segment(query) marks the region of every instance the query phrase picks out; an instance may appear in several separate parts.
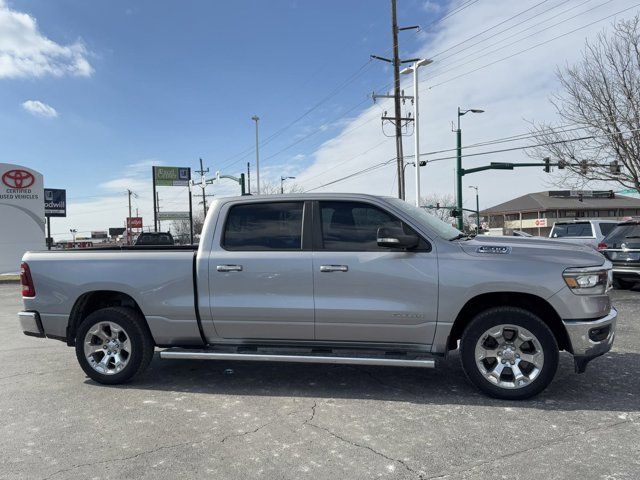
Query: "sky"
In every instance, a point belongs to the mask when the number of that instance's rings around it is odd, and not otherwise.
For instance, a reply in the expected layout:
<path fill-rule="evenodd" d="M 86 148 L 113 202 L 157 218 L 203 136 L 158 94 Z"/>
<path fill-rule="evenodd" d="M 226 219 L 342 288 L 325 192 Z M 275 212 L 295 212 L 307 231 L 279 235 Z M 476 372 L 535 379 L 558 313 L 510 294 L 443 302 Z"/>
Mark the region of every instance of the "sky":
<path fill-rule="evenodd" d="M 255 180 L 255 123 L 250 117 L 259 115 L 261 181 L 279 186 L 280 175 L 297 177 L 289 182 L 306 191 L 352 191 L 395 196 L 398 184 L 394 165 L 395 147 L 392 126 L 379 118 L 394 108 L 388 100 L 371 101 L 371 92 L 386 93 L 393 79 L 389 63 L 369 59 L 371 54 L 388 57 L 392 54 L 389 0 L 280 0 L 194 1 L 176 2 L 162 1 L 0 0 L 0 161 L 29 166 L 43 173 L 46 187 L 67 189 L 68 218 L 53 219 L 52 230 L 56 239 L 69 238 L 70 227 L 82 234 L 124 225 L 127 214 L 127 188 L 137 193 L 131 201 L 148 226 L 152 221 L 151 165 L 183 166 L 198 169 L 200 157 L 214 178 L 215 172 L 237 176 L 249 163 Z M 524 141 L 477 148 L 471 144 L 527 133 L 533 122 L 558 122 L 548 98 L 559 89 L 555 69 L 578 62 L 585 43 L 616 20 L 633 16 L 640 8 L 634 0 L 429 0 L 397 0 L 400 26 L 420 25 L 421 29 L 400 32 L 401 58 L 431 58 L 435 62 L 419 69 L 420 133 L 422 158 L 430 162 L 421 169 L 423 195 L 453 195 L 455 161 L 451 152 L 429 153 L 456 147 L 452 127 L 457 107 L 485 109 L 485 113 L 462 117 L 464 154 L 525 145 Z M 511 171 L 488 171 L 464 178 L 464 206 L 475 208 L 475 192 L 467 186 L 478 185 L 481 209 L 527 193 L 548 189 L 553 175 L 536 168 Z M 465 157 L 465 167 L 481 166 L 491 162 L 531 161 L 524 151 L 515 151 Z M 159 190 L 161 209 L 185 210 L 187 189 L 164 187 Z M 240 192 L 236 183 L 222 179 L 207 187 L 207 195 L 222 196 Z M 413 198 L 413 166 L 407 166 L 407 198 Z M 405 75 L 401 84 L 407 96 L 413 93 L 412 75 Z M 404 151 L 411 162 L 413 136 L 404 137 Z M 406 101 L 403 114 L 413 113 L 411 101 Z M 358 172 L 388 162 L 373 171 Z"/>

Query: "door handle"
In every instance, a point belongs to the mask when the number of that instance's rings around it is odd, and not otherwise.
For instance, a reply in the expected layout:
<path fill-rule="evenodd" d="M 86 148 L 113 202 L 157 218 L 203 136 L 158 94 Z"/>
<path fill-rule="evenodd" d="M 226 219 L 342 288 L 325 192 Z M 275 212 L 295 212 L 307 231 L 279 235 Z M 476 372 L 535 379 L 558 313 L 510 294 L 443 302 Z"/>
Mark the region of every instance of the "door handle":
<path fill-rule="evenodd" d="M 348 270 L 348 266 L 346 265 L 321 265 L 320 270 L 322 272 L 347 272 Z"/>
<path fill-rule="evenodd" d="M 217 271 L 220 272 L 239 272 L 243 270 L 242 265 L 218 265 L 217 267 Z"/>

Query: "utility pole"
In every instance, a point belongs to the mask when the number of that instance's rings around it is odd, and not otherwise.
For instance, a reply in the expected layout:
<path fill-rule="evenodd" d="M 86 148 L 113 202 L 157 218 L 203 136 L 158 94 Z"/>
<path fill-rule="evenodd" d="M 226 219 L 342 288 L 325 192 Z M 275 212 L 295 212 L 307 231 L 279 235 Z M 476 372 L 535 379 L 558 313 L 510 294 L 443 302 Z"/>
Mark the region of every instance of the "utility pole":
<path fill-rule="evenodd" d="M 205 195 L 206 183 L 205 174 L 209 172 L 209 167 L 205 170 L 203 167 L 203 162 L 201 158 L 199 160 L 200 166 L 200 170 L 196 171 L 196 173 L 199 173 L 201 177 L 201 182 L 202 196 L 202 200 L 204 216 L 206 218 L 207 211 L 206 194 Z"/>
<path fill-rule="evenodd" d="M 398 31 L 420 28 L 416 26 L 405 27 L 399 28 L 397 24 L 397 15 L 396 0 L 391 0 L 392 39 L 393 43 L 393 57 L 392 59 L 371 55 L 372 58 L 384 61 L 392 64 L 394 72 L 394 93 L 392 97 L 394 100 L 394 117 L 390 117 L 382 116 L 383 120 L 389 120 L 395 125 L 396 151 L 397 170 L 398 182 L 398 196 L 401 200 L 405 198 L 405 184 L 403 172 L 404 160 L 403 161 L 402 124 L 403 121 L 411 121 L 412 119 L 402 117 L 401 106 L 401 101 L 410 97 L 404 97 L 400 88 L 400 65 L 404 63 L 411 63 L 419 61 L 421 59 L 412 59 L 403 61 L 399 58 Z M 375 95 L 374 93 L 373 98 L 382 97 L 389 98 L 389 95 Z"/>
<path fill-rule="evenodd" d="M 476 195 L 476 234 L 479 235 L 480 231 L 480 219 L 479 198 L 479 191 L 478 186 L 469 186 L 469 188 L 475 189 Z"/>
<path fill-rule="evenodd" d="M 251 194 L 250 175 L 250 162 L 247 162 L 247 167 L 246 186 L 246 192 L 247 194 Z"/>
<path fill-rule="evenodd" d="M 399 198 L 405 199 L 405 182 L 404 175 L 402 175 L 404 162 L 403 157 L 402 128 L 400 118 L 402 117 L 400 99 L 400 78 L 399 73 L 400 62 L 399 57 L 398 34 L 397 16 L 396 7 L 396 0 L 391 0 L 392 24 L 393 52 L 394 89 L 395 132 L 396 140 L 397 163 L 398 175 L 398 190 Z"/>
<path fill-rule="evenodd" d="M 127 190 L 128 196 L 128 209 L 127 230 L 127 242 L 130 246 L 131 242 L 131 227 L 130 225 L 132 213 L 131 200 L 132 191 L 129 189 Z"/>
<path fill-rule="evenodd" d="M 259 157 L 259 117 L 256 115 L 252 116 L 252 120 L 255 121 L 255 127 L 256 149 L 256 183 L 257 181 L 256 188 L 258 196 L 261 192 L 260 185 L 260 180 Z"/>

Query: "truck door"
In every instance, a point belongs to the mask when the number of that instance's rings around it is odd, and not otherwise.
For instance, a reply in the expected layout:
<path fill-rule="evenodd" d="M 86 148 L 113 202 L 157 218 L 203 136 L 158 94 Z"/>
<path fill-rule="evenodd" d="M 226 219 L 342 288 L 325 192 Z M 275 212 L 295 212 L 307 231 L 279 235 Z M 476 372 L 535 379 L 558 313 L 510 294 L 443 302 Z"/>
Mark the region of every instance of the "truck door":
<path fill-rule="evenodd" d="M 314 338 L 314 311 L 312 262 L 309 238 L 309 248 L 303 248 L 303 218 L 310 215 L 311 201 L 307 210 L 303 201 L 255 201 L 244 203 L 234 203 L 222 208 L 216 229 L 209 265 L 211 312 L 216 332 L 219 337 L 234 339 L 282 339 L 309 340 Z"/>
<path fill-rule="evenodd" d="M 415 250 L 407 251 L 385 248 L 377 246 L 377 231 L 379 227 L 403 228 L 407 233 L 415 233 L 411 228 L 392 214 L 382 208 L 369 203 L 353 201 L 319 201 L 314 216 L 314 240 L 313 269 L 315 289 L 316 339 L 362 342 L 382 342 L 432 344 L 436 326 L 438 285 L 436 255 L 425 238 Z"/>

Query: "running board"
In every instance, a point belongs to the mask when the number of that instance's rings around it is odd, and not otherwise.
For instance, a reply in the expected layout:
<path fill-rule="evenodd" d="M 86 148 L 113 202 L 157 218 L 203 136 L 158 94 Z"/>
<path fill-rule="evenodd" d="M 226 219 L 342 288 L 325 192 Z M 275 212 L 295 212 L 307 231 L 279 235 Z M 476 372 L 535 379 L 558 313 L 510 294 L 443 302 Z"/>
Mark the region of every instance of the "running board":
<path fill-rule="evenodd" d="M 334 356 L 283 354 L 244 353 L 222 352 L 199 350 L 188 350 L 176 348 L 160 351 L 160 358 L 165 359 L 206 360 L 228 360 L 239 361 L 272 362 L 306 363 L 329 364 L 369 365 L 403 367 L 435 368 L 435 361 L 431 359 L 417 358 L 409 358 L 403 359 L 395 358 L 351 356 Z"/>

